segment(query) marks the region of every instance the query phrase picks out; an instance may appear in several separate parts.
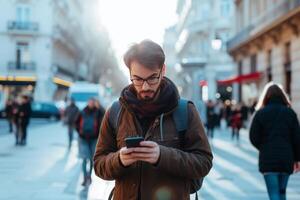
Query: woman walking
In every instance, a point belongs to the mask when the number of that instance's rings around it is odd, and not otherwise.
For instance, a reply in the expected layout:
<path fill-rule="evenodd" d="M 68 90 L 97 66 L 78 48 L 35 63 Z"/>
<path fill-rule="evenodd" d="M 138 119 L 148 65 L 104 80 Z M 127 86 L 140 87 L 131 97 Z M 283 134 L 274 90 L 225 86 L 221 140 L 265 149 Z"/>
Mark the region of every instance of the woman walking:
<path fill-rule="evenodd" d="M 299 170 L 300 152 L 300 133 L 299 122 L 296 114 L 291 107 L 291 104 L 286 94 L 280 86 L 271 82 L 266 85 L 263 93 L 262 94 L 256 107 L 256 112 L 254 115 L 250 130 L 250 142 L 259 150 L 259 171 L 263 174 L 265 181 L 269 197 L 270 200 L 286 200 L 286 192 L 289 176 L 295 171 Z"/>

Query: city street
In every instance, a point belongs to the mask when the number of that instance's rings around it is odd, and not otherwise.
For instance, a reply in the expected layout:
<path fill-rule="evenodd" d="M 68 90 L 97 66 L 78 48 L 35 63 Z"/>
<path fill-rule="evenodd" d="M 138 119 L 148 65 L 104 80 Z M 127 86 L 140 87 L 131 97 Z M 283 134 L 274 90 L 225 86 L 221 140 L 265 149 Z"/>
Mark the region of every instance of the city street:
<path fill-rule="evenodd" d="M 27 147 L 16 147 L 14 144 L 14 138 L 12 134 L 4 133 L 3 122 L 1 125 L 0 148 L 0 199 L 7 200 L 29 199 L 32 200 L 51 200 L 56 199 L 67 200 L 82 199 L 98 200 L 107 199 L 111 189 L 113 186 L 113 182 L 104 181 L 94 176 L 92 185 L 88 188 L 81 187 L 82 178 L 80 161 L 77 158 L 77 142 L 73 141 L 73 147 L 69 152 L 67 149 L 67 139 L 66 128 L 60 122 L 44 123 L 34 122 L 29 131 Z M 266 191 L 263 179 L 257 170 L 257 153 L 249 143 L 246 131 L 242 131 L 241 142 L 239 145 L 230 140 L 230 133 L 227 131 L 219 132 L 211 143 L 214 153 L 214 165 L 209 175 L 205 180 L 203 187 L 199 193 L 200 199 L 211 200 L 251 200 L 249 199 L 262 200 L 267 199 Z M 298 200 L 300 196 L 300 172 L 290 178 L 287 194 L 288 200 Z"/>

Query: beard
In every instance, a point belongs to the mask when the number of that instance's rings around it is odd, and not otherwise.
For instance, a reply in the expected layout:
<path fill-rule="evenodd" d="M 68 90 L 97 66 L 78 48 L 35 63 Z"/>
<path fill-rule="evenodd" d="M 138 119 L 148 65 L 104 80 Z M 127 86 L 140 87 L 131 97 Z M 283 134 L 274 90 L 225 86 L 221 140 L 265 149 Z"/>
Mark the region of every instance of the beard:
<path fill-rule="evenodd" d="M 157 91 L 150 90 L 146 90 L 144 91 L 140 91 L 138 94 L 139 99 L 145 102 L 150 102 L 155 98 Z"/>

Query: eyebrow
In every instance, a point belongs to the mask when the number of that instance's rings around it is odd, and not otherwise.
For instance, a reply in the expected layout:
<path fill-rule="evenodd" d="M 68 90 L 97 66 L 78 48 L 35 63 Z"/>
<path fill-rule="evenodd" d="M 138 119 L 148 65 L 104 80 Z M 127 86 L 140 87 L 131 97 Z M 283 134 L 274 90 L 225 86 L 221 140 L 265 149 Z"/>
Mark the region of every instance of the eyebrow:
<path fill-rule="evenodd" d="M 146 79 L 150 78 L 154 76 L 156 76 L 160 73 L 156 72 L 155 73 L 151 75 L 146 78 L 143 78 L 136 75 L 132 75 L 133 77 L 142 79 Z"/>

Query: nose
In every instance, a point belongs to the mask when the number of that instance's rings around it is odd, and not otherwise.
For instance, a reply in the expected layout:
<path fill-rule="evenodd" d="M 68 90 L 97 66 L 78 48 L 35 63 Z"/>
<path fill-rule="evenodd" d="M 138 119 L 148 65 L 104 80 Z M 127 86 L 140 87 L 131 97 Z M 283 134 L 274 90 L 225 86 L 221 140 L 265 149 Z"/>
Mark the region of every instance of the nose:
<path fill-rule="evenodd" d="M 142 90 L 146 90 L 150 89 L 150 85 L 146 82 L 148 81 L 144 81 L 142 86 Z"/>

